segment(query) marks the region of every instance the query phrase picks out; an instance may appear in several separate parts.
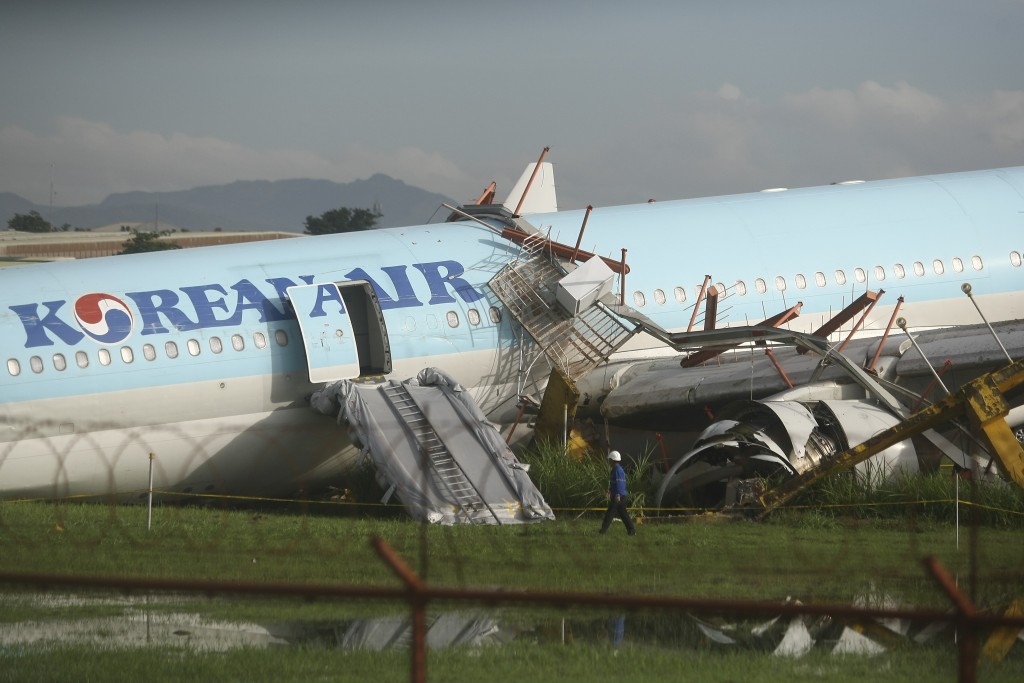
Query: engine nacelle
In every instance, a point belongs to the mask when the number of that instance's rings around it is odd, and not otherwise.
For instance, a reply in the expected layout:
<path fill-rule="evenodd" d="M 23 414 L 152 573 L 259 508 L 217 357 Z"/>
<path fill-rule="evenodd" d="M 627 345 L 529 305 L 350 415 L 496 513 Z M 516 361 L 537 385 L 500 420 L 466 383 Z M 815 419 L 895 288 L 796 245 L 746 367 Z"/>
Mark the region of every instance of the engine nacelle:
<path fill-rule="evenodd" d="M 726 508 L 750 502 L 770 486 L 826 463 L 837 454 L 897 424 L 900 419 L 867 400 L 830 400 L 813 401 L 773 400 L 743 402 L 733 406 L 723 419 L 707 427 L 696 440 L 693 447 L 670 468 L 655 497 L 655 506 L 662 507 Z M 865 482 L 876 483 L 899 471 L 915 474 L 919 469 L 916 451 L 910 441 L 903 441 L 855 466 L 855 471 Z"/>

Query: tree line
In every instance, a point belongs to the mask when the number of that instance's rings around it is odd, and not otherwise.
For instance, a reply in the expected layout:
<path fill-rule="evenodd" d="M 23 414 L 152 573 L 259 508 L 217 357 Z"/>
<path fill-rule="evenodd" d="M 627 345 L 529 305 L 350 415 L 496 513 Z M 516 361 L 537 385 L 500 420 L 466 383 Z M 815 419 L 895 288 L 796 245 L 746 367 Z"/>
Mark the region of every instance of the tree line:
<path fill-rule="evenodd" d="M 54 227 L 51 223 L 42 217 L 38 212 L 33 210 L 26 214 L 15 214 L 12 218 L 8 220 L 8 226 L 11 230 L 36 233 L 61 232 L 70 231 L 71 227 L 67 222 L 58 228 Z"/>

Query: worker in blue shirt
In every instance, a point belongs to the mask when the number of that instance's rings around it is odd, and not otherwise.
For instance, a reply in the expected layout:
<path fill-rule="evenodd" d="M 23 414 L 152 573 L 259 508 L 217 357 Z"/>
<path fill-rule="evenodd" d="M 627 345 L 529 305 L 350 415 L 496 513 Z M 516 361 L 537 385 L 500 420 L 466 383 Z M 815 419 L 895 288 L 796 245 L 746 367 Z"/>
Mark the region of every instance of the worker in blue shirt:
<path fill-rule="evenodd" d="M 606 532 L 612 521 L 613 517 L 617 515 L 625 525 L 627 532 L 630 536 L 636 535 L 636 530 L 632 520 L 627 511 L 627 499 L 626 476 L 621 464 L 621 454 L 613 449 L 608 456 L 608 460 L 611 467 L 609 493 L 609 502 L 600 531 L 601 535 Z"/>

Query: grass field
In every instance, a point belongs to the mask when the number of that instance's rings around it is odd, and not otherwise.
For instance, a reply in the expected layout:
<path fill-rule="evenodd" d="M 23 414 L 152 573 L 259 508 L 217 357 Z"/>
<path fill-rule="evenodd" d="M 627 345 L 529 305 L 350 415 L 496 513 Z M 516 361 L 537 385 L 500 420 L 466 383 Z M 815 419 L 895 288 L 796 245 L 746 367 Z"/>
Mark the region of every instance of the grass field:
<path fill-rule="evenodd" d="M 827 604 L 890 604 L 904 607 L 946 609 L 950 604 L 921 566 L 922 557 L 935 555 L 981 608 L 999 612 L 1024 595 L 1024 546 L 1021 525 L 999 523 L 960 529 L 924 514 L 866 520 L 810 511 L 778 515 L 764 524 L 700 516 L 682 521 L 646 520 L 631 539 L 617 523 L 606 536 L 597 535 L 598 514 L 562 515 L 556 522 L 508 527 L 423 527 L 403 517 L 370 518 L 333 507 L 310 506 L 304 512 L 157 506 L 148 532 L 145 507 L 92 504 L 8 503 L 0 505 L 0 571 L 73 575 L 394 587 L 399 582 L 371 548 L 371 538 L 383 537 L 431 586 L 629 594 Z M 0 596 L 0 630 L 13 635 L 0 646 L 0 680 L 404 680 L 408 679 L 408 650 L 348 650 L 321 636 L 355 619 L 406 614 L 403 604 L 146 594 L 92 593 L 57 587 L 45 592 L 8 585 Z M 515 608 L 505 606 L 486 610 L 505 634 L 487 646 L 462 646 L 432 650 L 428 661 L 430 681 L 591 680 L 607 676 L 622 680 L 956 680 L 956 652 L 951 631 L 918 645 L 908 641 L 874 657 L 830 654 L 836 631 L 820 620 L 809 623 L 822 644 L 800 658 L 769 656 L 782 634 L 753 639 L 750 619 L 742 628 L 718 615 L 687 615 L 629 611 L 621 644 L 615 647 L 606 627 L 616 610 Z M 116 637 L 115 626 L 90 626 L 88 639 L 71 637 L 74 621 L 137 618 L 174 620 L 185 613 L 205 622 L 294 625 L 322 634 L 316 638 L 292 638 L 290 646 L 251 644 L 212 651 L 167 640 L 147 647 Z M 982 663 L 981 680 L 1024 680 L 1024 643 L 1018 643 L 1002 663 Z M 697 618 L 747 636 L 742 646 L 720 646 L 696 625 Z M 31 625 L 58 635 L 30 642 L 16 636 Z"/>
<path fill-rule="evenodd" d="M 632 644 L 615 650 L 607 646 L 585 645 L 556 646 L 516 644 L 484 649 L 451 649 L 429 654 L 426 677 L 431 681 L 476 683 L 494 681 L 588 682 L 603 680 L 643 683 L 654 681 L 733 681 L 737 683 L 849 681 L 878 683 L 916 681 L 956 681 L 957 662 L 954 651 L 930 649 L 898 652 L 880 657 L 833 656 L 819 651 L 798 659 L 726 651 L 670 652 Z M 250 650 L 242 649 L 216 654 L 201 654 L 179 651 L 139 650 L 127 655 L 123 652 L 70 647 L 58 647 L 4 655 L 0 680 L 33 682 L 98 681 L 213 681 L 358 681 L 384 683 L 410 680 L 408 656 L 403 650 L 386 652 L 295 649 Z M 982 663 L 977 670 L 980 682 L 1019 683 L 1024 669 L 1018 661 L 994 665 Z"/>

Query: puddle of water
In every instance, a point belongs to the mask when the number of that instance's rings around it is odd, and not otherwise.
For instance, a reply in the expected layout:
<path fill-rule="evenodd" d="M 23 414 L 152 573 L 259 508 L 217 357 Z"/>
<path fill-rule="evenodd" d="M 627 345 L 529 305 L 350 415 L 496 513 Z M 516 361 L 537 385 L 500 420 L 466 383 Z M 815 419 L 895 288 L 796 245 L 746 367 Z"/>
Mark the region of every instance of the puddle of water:
<path fill-rule="evenodd" d="M 509 611 L 470 610 L 428 613 L 427 645 L 431 650 L 457 646 L 498 646 L 515 641 L 543 644 L 580 643 L 625 647 L 635 644 L 674 650 L 736 649 L 798 658 L 817 648 L 838 654 L 874 655 L 895 647 L 929 644 L 955 647 L 955 631 L 949 623 L 918 623 L 907 620 L 871 620 L 865 623 L 844 622 L 830 617 L 779 617 L 768 619 L 742 619 L 685 614 L 610 613 L 605 615 L 535 616 Z M 214 620 L 193 613 L 166 611 L 166 606 L 176 604 L 175 596 L 115 596 L 16 593 L 0 595 L 0 604 L 49 612 L 66 607 L 101 607 L 120 611 L 110 616 L 61 617 L 0 623 L 0 648 L 51 643 L 82 644 L 99 647 L 186 647 L 201 651 L 222 651 L 242 647 L 270 648 L 295 646 L 379 650 L 408 647 L 412 639 L 410 620 L 399 616 L 331 621 L 291 621 L 265 624 Z M 884 598 L 872 598 L 873 605 L 880 599 L 895 608 L 897 602 Z M 160 610 L 148 609 L 159 604 Z"/>

